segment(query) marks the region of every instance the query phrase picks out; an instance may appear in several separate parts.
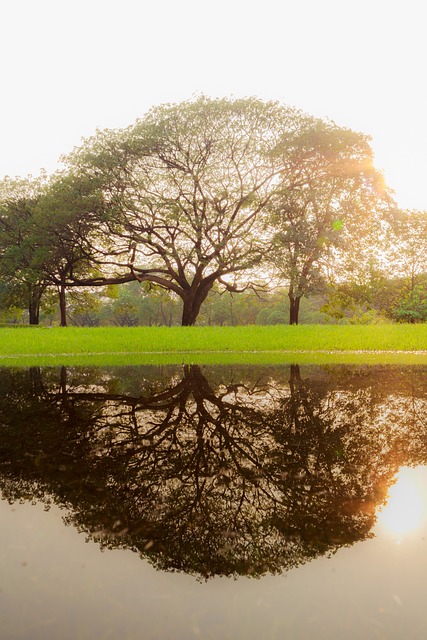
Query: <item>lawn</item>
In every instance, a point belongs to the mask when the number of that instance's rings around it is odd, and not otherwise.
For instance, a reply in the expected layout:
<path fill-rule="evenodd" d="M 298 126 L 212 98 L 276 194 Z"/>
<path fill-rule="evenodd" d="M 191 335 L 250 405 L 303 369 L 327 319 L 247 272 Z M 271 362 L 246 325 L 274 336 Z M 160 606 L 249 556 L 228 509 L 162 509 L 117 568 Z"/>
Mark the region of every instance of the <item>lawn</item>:
<path fill-rule="evenodd" d="M 427 325 L 327 325 L 219 327 L 150 327 L 48 328 L 42 327 L 0 328 L 0 365 L 88 364 L 203 363 L 257 362 L 262 363 L 297 362 L 386 362 L 427 363 Z"/>

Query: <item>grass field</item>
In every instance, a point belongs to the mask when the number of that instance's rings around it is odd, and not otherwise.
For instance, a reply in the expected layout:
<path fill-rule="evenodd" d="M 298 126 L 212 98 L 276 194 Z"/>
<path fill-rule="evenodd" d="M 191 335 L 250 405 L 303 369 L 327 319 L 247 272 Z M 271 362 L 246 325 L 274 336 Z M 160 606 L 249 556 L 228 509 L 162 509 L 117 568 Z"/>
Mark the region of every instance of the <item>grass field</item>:
<path fill-rule="evenodd" d="M 89 328 L 46 328 L 40 327 L 0 328 L 0 365 L 5 365 L 88 364 L 200 363 L 240 363 L 247 362 L 276 364 L 282 362 L 376 362 L 427 363 L 427 325 L 327 325 L 220 327 L 143 327 L 127 328 L 111 327 Z"/>

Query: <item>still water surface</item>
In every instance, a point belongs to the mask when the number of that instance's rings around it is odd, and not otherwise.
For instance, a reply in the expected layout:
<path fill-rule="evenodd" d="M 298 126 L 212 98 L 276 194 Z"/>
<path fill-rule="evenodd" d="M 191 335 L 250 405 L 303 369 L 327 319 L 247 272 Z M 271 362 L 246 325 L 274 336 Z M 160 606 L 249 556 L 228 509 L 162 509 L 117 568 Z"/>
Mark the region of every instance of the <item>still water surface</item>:
<path fill-rule="evenodd" d="M 295 366 L 276 367 L 169 367 L 0 369 L 0 587 L 0 639 L 92 638 L 195 639 L 427 638 L 426 594 L 427 552 L 427 371 L 426 367 Z"/>

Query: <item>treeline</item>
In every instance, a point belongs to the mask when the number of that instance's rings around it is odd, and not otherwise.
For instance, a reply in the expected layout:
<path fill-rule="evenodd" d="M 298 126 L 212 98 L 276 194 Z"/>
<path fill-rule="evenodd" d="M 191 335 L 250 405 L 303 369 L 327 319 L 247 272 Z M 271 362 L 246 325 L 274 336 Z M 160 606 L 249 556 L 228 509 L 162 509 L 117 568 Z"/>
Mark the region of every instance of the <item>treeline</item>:
<path fill-rule="evenodd" d="M 64 169 L 51 177 L 4 179 L 0 184 L 0 323 L 108 324 L 250 324 L 256 323 L 426 321 L 427 315 L 425 259 L 427 232 L 427 211 L 399 211 L 380 173 L 375 169 L 368 137 L 274 102 L 255 99 L 213 100 L 203 97 L 192 102 L 156 107 L 128 129 L 99 131 L 63 160 Z"/>
<path fill-rule="evenodd" d="M 365 287 L 357 283 L 344 283 L 339 286 L 325 288 L 323 292 L 302 299 L 299 311 L 299 322 L 303 324 L 381 324 L 395 322 L 427 322 L 427 274 L 424 274 L 415 290 L 404 293 L 408 287 L 404 280 L 378 281 L 377 288 L 373 286 Z M 98 290 L 88 288 L 67 292 L 67 324 L 75 326 L 175 326 L 180 324 L 182 308 L 179 298 L 159 289 L 148 289 L 135 281 L 118 286 L 114 285 Z M 278 288 L 274 292 L 261 295 L 251 291 L 235 294 L 227 292 L 212 291 L 207 298 L 198 317 L 198 325 L 236 326 L 253 324 L 261 325 L 287 324 L 289 320 L 290 305 L 284 288 Z M 39 323 L 45 326 L 54 326 L 60 324 L 60 315 L 55 291 L 44 294 L 40 308 Z M 0 325 L 17 325 L 28 324 L 28 311 L 18 306 L 4 304 L 0 286 Z"/>
<path fill-rule="evenodd" d="M 98 290 L 86 288 L 80 291 L 74 290 L 67 292 L 67 324 L 77 326 L 175 326 L 181 323 L 182 306 L 179 298 L 159 289 L 149 289 L 137 282 L 132 282 L 118 286 L 114 285 Z M 267 325 L 287 323 L 289 318 L 289 303 L 284 290 L 280 289 L 273 293 L 260 296 L 252 291 L 235 294 L 224 292 L 212 291 L 207 298 L 198 317 L 198 325 L 235 326 L 253 324 Z M 303 298 L 300 311 L 300 323 L 324 323 L 336 320 L 320 311 L 325 302 L 321 296 L 315 296 L 309 299 Z M 53 291 L 44 295 L 40 310 L 39 323 L 46 326 L 54 326 L 60 324 L 60 316 L 56 296 Z M 0 324 L 28 324 L 28 310 L 13 306 L 8 308 L 0 305 Z"/>

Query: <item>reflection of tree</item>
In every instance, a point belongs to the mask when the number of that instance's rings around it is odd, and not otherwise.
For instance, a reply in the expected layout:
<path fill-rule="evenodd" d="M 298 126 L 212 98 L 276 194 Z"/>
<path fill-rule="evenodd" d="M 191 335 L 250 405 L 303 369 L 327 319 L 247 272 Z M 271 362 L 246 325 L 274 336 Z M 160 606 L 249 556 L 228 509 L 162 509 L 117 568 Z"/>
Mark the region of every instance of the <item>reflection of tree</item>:
<path fill-rule="evenodd" d="M 127 546 L 148 557 L 158 568 L 183 570 L 199 575 L 257 574 L 280 571 L 369 536 L 377 503 L 381 502 L 398 466 L 427 460 L 426 428 L 421 419 L 427 401 L 425 387 L 418 390 L 396 368 L 362 368 L 310 369 L 304 378 L 298 368 L 203 370 L 195 365 L 158 370 L 151 368 L 112 370 L 0 370 L 0 488 L 7 499 L 42 499 L 47 505 L 51 500 L 70 509 L 66 519 L 108 547 Z M 384 382 L 393 378 L 396 391 Z"/>

